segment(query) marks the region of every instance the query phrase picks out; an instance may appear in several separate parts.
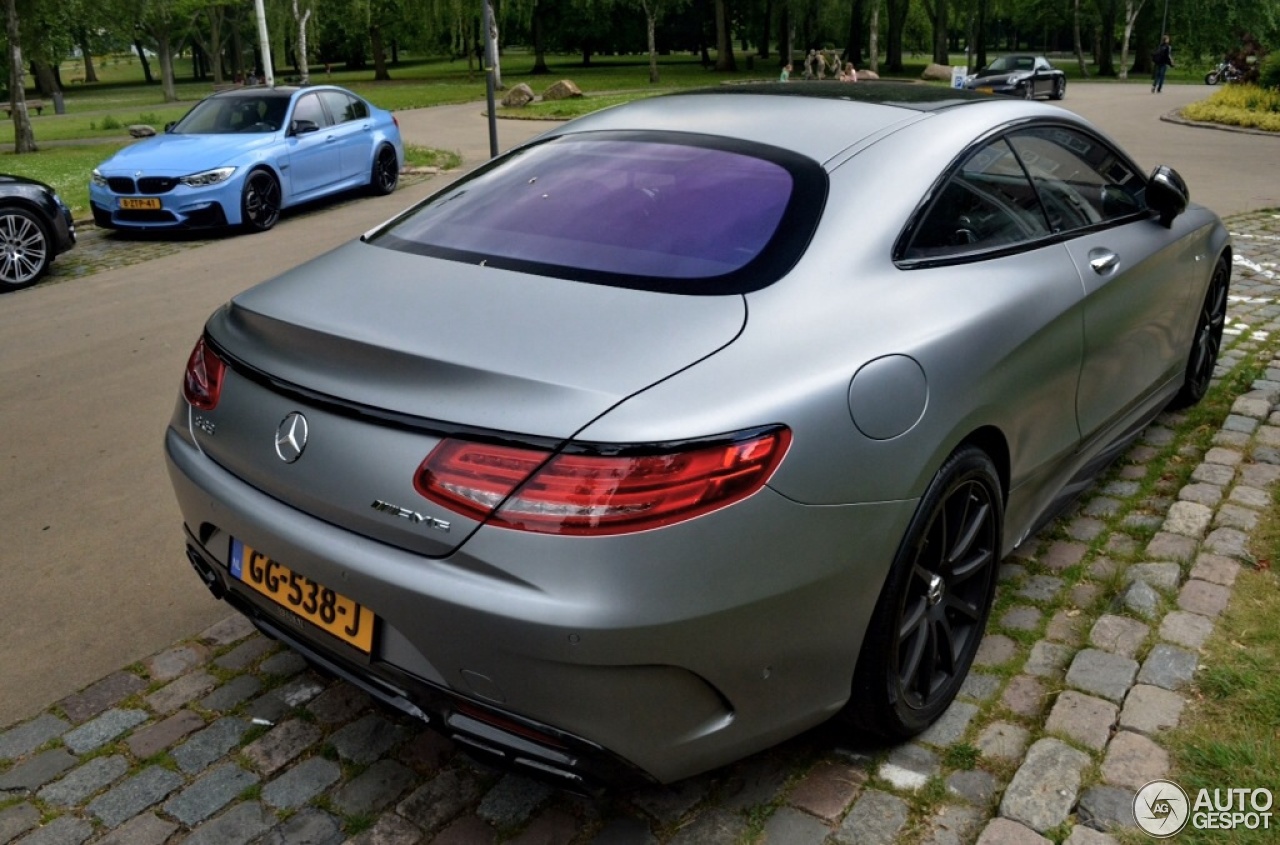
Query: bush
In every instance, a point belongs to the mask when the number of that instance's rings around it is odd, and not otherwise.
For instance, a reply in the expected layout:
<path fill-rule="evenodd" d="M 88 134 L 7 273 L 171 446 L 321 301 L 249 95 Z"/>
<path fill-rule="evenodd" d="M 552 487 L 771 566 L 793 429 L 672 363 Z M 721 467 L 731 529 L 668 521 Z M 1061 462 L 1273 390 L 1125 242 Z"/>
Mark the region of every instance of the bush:
<path fill-rule="evenodd" d="M 1273 90 L 1280 90 L 1280 50 L 1267 56 L 1262 62 L 1259 73 L 1259 83 L 1261 87 Z"/>
<path fill-rule="evenodd" d="M 101 130 L 114 130 L 119 129 L 123 126 L 118 119 L 111 115 L 106 115 L 98 126 Z"/>
<path fill-rule="evenodd" d="M 1233 84 L 1219 89 L 1207 99 L 1187 106 L 1181 111 L 1184 117 L 1193 120 L 1256 128 L 1280 133 L 1280 90 L 1266 89 L 1256 85 L 1244 84 Z"/>

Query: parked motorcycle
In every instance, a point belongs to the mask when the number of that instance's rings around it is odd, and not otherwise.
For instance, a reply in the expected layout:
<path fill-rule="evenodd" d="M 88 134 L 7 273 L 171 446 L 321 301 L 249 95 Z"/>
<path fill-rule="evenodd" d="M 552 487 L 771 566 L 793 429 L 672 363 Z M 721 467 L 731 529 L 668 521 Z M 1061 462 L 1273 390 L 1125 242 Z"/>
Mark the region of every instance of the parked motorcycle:
<path fill-rule="evenodd" d="M 1206 74 L 1204 80 L 1206 85 L 1214 85 L 1222 82 L 1231 83 L 1240 81 L 1243 75 L 1241 71 L 1234 65 L 1228 61 L 1223 61 L 1212 71 Z"/>

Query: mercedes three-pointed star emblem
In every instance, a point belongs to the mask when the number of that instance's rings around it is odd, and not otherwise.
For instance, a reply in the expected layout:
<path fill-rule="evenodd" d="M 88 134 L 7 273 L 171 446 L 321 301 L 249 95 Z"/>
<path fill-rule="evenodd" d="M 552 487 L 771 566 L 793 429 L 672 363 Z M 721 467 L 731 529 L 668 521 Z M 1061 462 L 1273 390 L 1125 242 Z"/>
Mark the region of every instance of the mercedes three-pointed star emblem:
<path fill-rule="evenodd" d="M 305 417 L 300 412 L 292 412 L 283 419 L 277 428 L 275 439 L 275 449 L 279 458 L 286 463 L 292 463 L 298 460 L 306 447 L 308 436 L 308 425 Z"/>

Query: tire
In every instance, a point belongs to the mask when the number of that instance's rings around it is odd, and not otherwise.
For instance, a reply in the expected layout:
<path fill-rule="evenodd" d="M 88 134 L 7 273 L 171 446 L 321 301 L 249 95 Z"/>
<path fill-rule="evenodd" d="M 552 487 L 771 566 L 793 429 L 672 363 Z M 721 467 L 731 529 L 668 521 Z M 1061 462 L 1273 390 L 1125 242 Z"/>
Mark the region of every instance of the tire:
<path fill-rule="evenodd" d="M 388 145 L 384 145 L 377 150 L 371 169 L 369 192 L 375 196 L 382 196 L 391 194 L 397 189 L 399 177 L 399 163 L 395 149 Z"/>
<path fill-rule="evenodd" d="M 1053 90 L 1051 97 L 1054 101 L 1059 101 L 1065 98 L 1066 82 L 1065 78 L 1059 78 L 1054 81 Z"/>
<path fill-rule="evenodd" d="M 1219 258 L 1210 281 L 1206 296 L 1198 317 L 1182 385 L 1178 393 L 1170 403 L 1169 407 L 1175 409 L 1188 407 L 1197 404 L 1207 392 L 1218 360 L 1226 318 L 1230 277 L 1230 267 L 1225 257 Z"/>
<path fill-rule="evenodd" d="M 954 452 L 941 467 L 922 498 L 890 570 L 865 637 L 853 680 L 852 695 L 842 716 L 856 728 L 895 742 L 922 732 L 942 714 L 958 693 L 978 649 L 994 597 L 1001 546 L 1003 500 L 998 473 L 989 456 L 971 445 Z"/>
<path fill-rule="evenodd" d="M 1207 74 L 1204 79 L 1206 85 L 1216 85 L 1220 80 L 1219 74 L 1215 71 Z"/>
<path fill-rule="evenodd" d="M 11 291 L 26 288 L 35 284 L 46 274 L 54 257 L 50 237 L 44 223 L 34 213 L 19 207 L 0 208 L 0 291 Z"/>
<path fill-rule="evenodd" d="M 1035 100 L 1035 88 L 1034 81 L 1028 80 L 1024 88 L 1023 95 L 1025 100 Z"/>
<path fill-rule="evenodd" d="M 242 227 L 251 232 L 263 232 L 273 227 L 279 219 L 281 207 L 281 191 L 279 182 L 272 173 L 264 169 L 257 169 L 248 174 L 242 193 L 241 208 Z"/>

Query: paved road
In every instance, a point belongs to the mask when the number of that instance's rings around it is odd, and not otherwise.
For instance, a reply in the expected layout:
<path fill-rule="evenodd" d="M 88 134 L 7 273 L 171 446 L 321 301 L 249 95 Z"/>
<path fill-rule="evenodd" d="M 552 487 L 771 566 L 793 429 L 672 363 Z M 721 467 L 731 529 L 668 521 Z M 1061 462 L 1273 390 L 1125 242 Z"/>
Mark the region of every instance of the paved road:
<path fill-rule="evenodd" d="M 439 177 L 404 188 L 390 197 L 342 204 L 331 211 L 286 219 L 269 234 L 231 238 L 73 282 L 43 286 L 0 299 L 0 436 L 3 440 L 0 498 L 0 727 L 17 721 L 112 671 L 204 629 L 228 611 L 203 593 L 183 561 L 179 519 L 161 460 L 161 432 L 174 403 L 184 362 L 206 316 L 232 294 L 351 239 L 444 183 Z M 1280 205 L 1280 180 L 1274 178 L 1279 140 L 1189 128 L 1160 121 L 1161 114 L 1204 95 L 1208 89 L 1171 87 L 1157 97 L 1142 86 L 1074 85 L 1065 104 L 1094 120 L 1134 153 L 1144 168 L 1167 162 L 1184 172 L 1197 198 L 1224 214 Z M 488 156 L 487 123 L 478 104 L 399 113 L 401 124 L 410 142 L 460 151 L 469 166 Z M 499 142 L 504 149 L 543 130 L 547 124 L 499 120 Z"/>

